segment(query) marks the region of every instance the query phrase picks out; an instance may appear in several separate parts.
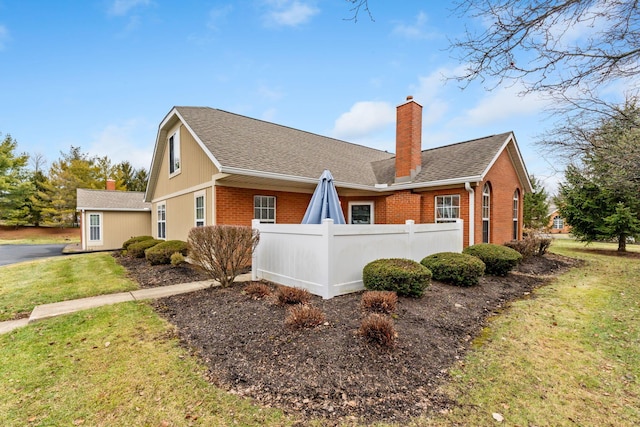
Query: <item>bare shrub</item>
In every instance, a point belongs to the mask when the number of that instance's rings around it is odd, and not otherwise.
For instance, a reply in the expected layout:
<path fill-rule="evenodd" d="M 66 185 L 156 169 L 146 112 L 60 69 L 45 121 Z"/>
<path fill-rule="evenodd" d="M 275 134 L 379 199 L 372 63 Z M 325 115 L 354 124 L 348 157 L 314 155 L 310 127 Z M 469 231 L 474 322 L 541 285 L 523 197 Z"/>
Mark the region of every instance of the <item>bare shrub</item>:
<path fill-rule="evenodd" d="M 252 253 L 259 241 L 259 232 L 246 226 L 212 225 L 214 226 L 195 227 L 190 230 L 188 240 L 189 256 L 193 262 L 203 268 L 213 279 L 218 281 L 224 287 L 230 286 L 241 270 L 250 264 Z"/>
<path fill-rule="evenodd" d="M 368 291 L 363 293 L 361 300 L 361 309 L 367 312 L 375 312 L 389 314 L 393 313 L 396 310 L 398 298 L 396 293 L 392 291 Z"/>
<path fill-rule="evenodd" d="M 271 288 L 267 285 L 263 283 L 257 282 L 252 282 L 244 287 L 244 293 L 254 299 L 261 299 L 270 295 L 271 295 Z"/>
<path fill-rule="evenodd" d="M 278 286 L 276 293 L 276 299 L 278 304 L 281 305 L 308 304 L 311 298 L 311 294 L 305 289 L 293 287 L 285 286 Z"/>
<path fill-rule="evenodd" d="M 377 344 L 386 347 L 394 347 L 396 341 L 397 335 L 393 321 L 388 317 L 384 315 L 376 313 L 370 313 L 362 321 L 358 333 L 366 340 L 371 343 Z"/>
<path fill-rule="evenodd" d="M 288 308 L 285 320 L 286 325 L 293 328 L 312 328 L 322 324 L 325 320 L 325 315 L 320 309 L 311 305 L 303 304 L 297 304 Z"/>

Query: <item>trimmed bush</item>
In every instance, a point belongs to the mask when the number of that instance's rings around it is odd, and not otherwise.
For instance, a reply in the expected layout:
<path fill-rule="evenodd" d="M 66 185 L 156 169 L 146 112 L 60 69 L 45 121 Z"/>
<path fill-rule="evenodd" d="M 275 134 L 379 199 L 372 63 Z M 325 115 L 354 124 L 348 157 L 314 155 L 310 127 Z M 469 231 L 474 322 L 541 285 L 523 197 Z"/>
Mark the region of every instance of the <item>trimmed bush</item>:
<path fill-rule="evenodd" d="M 285 286 L 278 286 L 276 293 L 276 299 L 278 304 L 281 305 L 308 304 L 311 298 L 311 294 L 305 289 L 293 287 Z"/>
<path fill-rule="evenodd" d="M 164 242 L 163 240 L 151 239 L 147 239 L 134 243 L 128 246 L 127 251 L 127 255 L 134 258 L 141 258 L 145 257 L 145 251 L 150 248 L 160 243 Z"/>
<path fill-rule="evenodd" d="M 186 262 L 185 257 L 182 253 L 178 252 L 176 252 L 171 255 L 170 261 L 171 265 L 176 266 L 178 266 Z"/>
<path fill-rule="evenodd" d="M 127 250 L 130 245 L 146 240 L 153 240 L 153 236 L 148 236 L 144 235 L 146 236 L 138 236 L 132 237 L 126 241 L 122 244 L 122 248 L 123 250 Z"/>
<path fill-rule="evenodd" d="M 397 335 L 393 321 L 389 317 L 376 313 L 371 313 L 362 320 L 358 333 L 360 335 L 368 342 L 386 347 L 391 347 L 395 346 Z"/>
<path fill-rule="evenodd" d="M 263 283 L 257 282 L 252 282 L 246 286 L 243 291 L 247 295 L 254 299 L 261 299 L 270 295 L 271 295 L 271 288 L 267 285 Z"/>
<path fill-rule="evenodd" d="M 153 265 L 167 264 L 171 263 L 171 256 L 176 252 L 186 256 L 187 254 L 187 243 L 179 240 L 169 240 L 156 244 L 158 245 L 153 246 L 145 251 L 145 258 Z"/>
<path fill-rule="evenodd" d="M 320 309 L 311 305 L 301 304 L 297 304 L 288 308 L 285 320 L 286 325 L 293 328 L 311 328 L 321 325 L 325 320 L 325 315 Z"/>
<path fill-rule="evenodd" d="M 522 260 L 522 255 L 515 250 L 501 245 L 483 243 L 470 246 L 464 249 L 463 253 L 477 257 L 485 263 L 486 268 L 485 273 L 490 275 L 505 276 Z"/>
<path fill-rule="evenodd" d="M 432 274 L 430 270 L 419 263 L 412 260 L 399 258 L 391 258 L 372 261 L 363 268 L 363 282 L 366 289 L 375 290 L 393 291 L 402 296 L 421 297 L 429 285 Z"/>
<path fill-rule="evenodd" d="M 391 291 L 368 291 L 363 293 L 361 300 L 361 309 L 367 312 L 375 312 L 387 314 L 391 314 L 396 310 L 398 298 L 396 293 Z"/>
<path fill-rule="evenodd" d="M 451 252 L 443 252 L 430 255 L 421 260 L 421 264 L 430 269 L 433 275 L 433 279 L 443 282 L 459 286 L 472 286 L 478 284 L 485 271 L 485 265 L 483 261 L 476 257 L 467 254 Z"/>

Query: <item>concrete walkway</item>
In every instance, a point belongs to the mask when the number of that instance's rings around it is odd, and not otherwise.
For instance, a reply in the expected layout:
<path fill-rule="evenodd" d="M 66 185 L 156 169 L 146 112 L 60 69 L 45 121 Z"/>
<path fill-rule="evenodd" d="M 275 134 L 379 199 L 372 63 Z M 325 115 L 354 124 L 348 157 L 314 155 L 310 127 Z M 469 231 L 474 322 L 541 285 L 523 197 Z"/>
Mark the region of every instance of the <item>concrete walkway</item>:
<path fill-rule="evenodd" d="M 88 309 L 122 302 L 161 298 L 174 295 L 191 292 L 219 285 L 217 281 L 209 280 L 205 281 L 193 282 L 131 291 L 97 296 L 36 306 L 32 312 L 29 318 L 0 322 L 0 334 L 7 333 L 15 329 L 36 321 Z M 235 281 L 247 281 L 251 280 L 251 272 L 237 276 Z"/>

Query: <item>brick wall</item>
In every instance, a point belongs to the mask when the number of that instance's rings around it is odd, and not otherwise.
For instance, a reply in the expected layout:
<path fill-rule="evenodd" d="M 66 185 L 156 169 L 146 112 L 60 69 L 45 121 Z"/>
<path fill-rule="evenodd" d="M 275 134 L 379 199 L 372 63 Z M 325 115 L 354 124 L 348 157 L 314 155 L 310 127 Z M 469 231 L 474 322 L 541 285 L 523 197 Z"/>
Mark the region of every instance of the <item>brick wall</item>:
<path fill-rule="evenodd" d="M 421 195 L 407 190 L 398 192 L 386 197 L 385 201 L 386 207 L 386 223 L 391 224 L 403 224 L 407 220 L 413 220 L 418 223 L 421 219 Z"/>
<path fill-rule="evenodd" d="M 422 223 L 435 223 L 435 200 L 436 196 L 449 196 L 458 195 L 460 198 L 460 217 L 464 222 L 464 247 L 468 246 L 469 238 L 469 211 L 468 207 L 469 199 L 469 194 L 463 187 L 449 189 L 437 190 L 420 193 L 422 197 L 422 215 L 420 221 Z"/>

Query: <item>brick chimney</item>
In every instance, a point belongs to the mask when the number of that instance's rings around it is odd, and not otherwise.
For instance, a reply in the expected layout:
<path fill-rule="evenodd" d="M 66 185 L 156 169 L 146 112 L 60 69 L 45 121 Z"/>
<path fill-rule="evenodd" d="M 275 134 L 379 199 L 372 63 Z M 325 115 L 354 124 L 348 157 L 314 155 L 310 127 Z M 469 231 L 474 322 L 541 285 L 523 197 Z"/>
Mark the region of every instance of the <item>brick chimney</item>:
<path fill-rule="evenodd" d="M 116 189 L 116 181 L 112 179 L 107 179 L 106 182 L 106 190 L 111 191 L 115 191 Z"/>
<path fill-rule="evenodd" d="M 396 147 L 396 173 L 395 182 L 409 182 L 414 179 L 421 169 L 421 140 L 422 118 L 422 106 L 413 100 L 413 96 L 407 96 L 405 103 L 397 107 Z"/>

